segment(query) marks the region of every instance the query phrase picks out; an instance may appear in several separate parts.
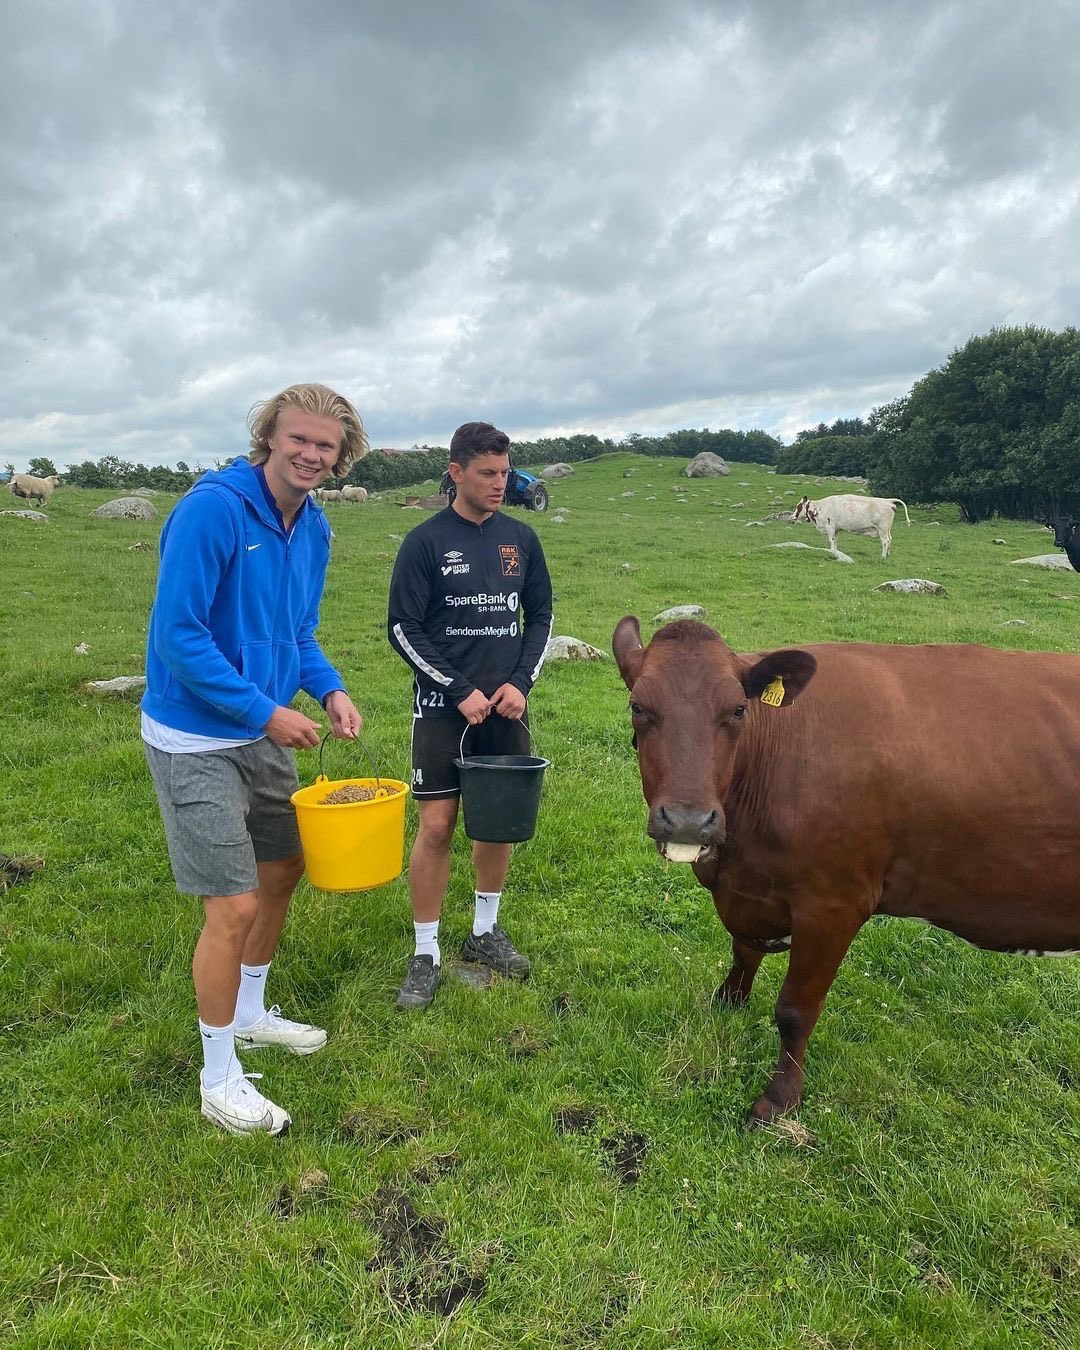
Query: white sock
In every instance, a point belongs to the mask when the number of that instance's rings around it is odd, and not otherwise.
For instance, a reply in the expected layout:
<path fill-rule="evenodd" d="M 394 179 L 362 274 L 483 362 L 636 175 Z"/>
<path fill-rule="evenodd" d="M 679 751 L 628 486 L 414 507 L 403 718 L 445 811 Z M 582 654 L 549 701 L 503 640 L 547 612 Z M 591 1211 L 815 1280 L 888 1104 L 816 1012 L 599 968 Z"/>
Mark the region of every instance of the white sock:
<path fill-rule="evenodd" d="M 206 1024 L 200 1019 L 199 1024 L 201 1044 L 203 1048 L 204 1064 L 202 1077 L 203 1085 L 207 1090 L 215 1089 L 228 1079 L 242 1077 L 243 1070 L 235 1052 L 234 1029 L 232 1024 L 224 1027 L 217 1027 Z"/>
<path fill-rule="evenodd" d="M 439 920 L 428 922 L 414 922 L 415 938 L 415 956 L 431 955 L 433 964 L 437 966 L 441 964 L 441 952 L 438 939 Z"/>
<path fill-rule="evenodd" d="M 474 936 L 480 936 L 492 932 L 497 921 L 501 892 L 492 893 L 476 891 L 474 918 L 472 931 Z"/>
<path fill-rule="evenodd" d="M 264 997 L 267 974 L 271 963 L 257 966 L 240 965 L 241 974 L 234 1017 L 234 1025 L 239 1028 L 251 1027 L 263 1019 L 266 1011 Z"/>

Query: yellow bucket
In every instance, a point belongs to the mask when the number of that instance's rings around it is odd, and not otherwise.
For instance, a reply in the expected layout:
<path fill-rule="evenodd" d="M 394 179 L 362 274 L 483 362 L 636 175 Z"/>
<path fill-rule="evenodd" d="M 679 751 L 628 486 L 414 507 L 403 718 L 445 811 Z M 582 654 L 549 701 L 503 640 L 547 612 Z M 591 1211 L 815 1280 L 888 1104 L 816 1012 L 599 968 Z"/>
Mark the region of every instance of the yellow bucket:
<path fill-rule="evenodd" d="M 403 781 L 387 778 L 354 778 L 330 781 L 320 773 L 313 785 L 298 790 L 290 797 L 297 816 L 308 878 L 313 886 L 332 892 L 362 891 L 386 884 L 400 875 L 403 865 L 406 805 L 409 789 Z M 366 801 L 327 803 L 323 799 L 339 788 L 352 785 L 386 791 Z"/>

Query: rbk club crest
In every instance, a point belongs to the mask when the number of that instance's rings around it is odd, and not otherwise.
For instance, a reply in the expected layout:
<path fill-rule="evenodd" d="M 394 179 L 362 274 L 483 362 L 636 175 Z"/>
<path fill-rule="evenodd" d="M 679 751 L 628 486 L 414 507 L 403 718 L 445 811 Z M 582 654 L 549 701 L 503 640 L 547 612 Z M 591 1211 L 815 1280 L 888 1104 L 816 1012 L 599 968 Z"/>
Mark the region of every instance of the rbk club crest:
<path fill-rule="evenodd" d="M 521 573 L 520 557 L 517 545 L 509 544 L 499 545 L 499 553 L 502 575 L 509 577 L 519 577 Z"/>

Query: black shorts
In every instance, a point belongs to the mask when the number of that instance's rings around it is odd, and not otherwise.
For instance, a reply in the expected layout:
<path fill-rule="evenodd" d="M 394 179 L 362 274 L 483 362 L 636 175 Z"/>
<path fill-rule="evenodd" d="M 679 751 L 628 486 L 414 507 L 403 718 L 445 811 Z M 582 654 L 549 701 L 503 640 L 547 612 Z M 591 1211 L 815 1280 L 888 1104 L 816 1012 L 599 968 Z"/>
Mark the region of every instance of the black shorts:
<path fill-rule="evenodd" d="M 454 797 L 460 794 L 459 773 L 453 762 L 460 757 L 463 733 L 468 728 L 464 738 L 464 755 L 528 755 L 531 748 L 527 721 L 506 719 L 493 712 L 478 726 L 468 727 L 464 717 L 415 718 L 412 725 L 412 794 L 419 800 Z"/>

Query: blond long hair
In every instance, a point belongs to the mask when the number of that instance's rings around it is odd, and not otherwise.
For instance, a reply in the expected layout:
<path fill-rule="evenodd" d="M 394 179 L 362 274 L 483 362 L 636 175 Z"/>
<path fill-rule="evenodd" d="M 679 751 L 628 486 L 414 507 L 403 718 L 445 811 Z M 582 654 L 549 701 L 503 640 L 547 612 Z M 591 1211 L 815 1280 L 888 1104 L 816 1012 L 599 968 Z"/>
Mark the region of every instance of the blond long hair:
<path fill-rule="evenodd" d="M 271 398 L 254 404 L 249 412 L 247 421 L 251 448 L 248 458 L 253 465 L 264 464 L 270 456 L 269 438 L 273 435 L 278 417 L 285 407 L 295 407 L 314 415 L 334 418 L 340 422 L 342 430 L 341 450 L 333 471 L 335 477 L 346 477 L 352 464 L 365 456 L 369 448 L 368 439 L 358 412 L 348 400 L 323 384 L 305 383 L 291 386 Z"/>

